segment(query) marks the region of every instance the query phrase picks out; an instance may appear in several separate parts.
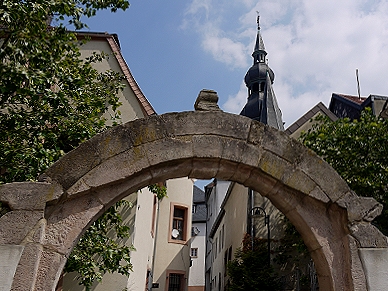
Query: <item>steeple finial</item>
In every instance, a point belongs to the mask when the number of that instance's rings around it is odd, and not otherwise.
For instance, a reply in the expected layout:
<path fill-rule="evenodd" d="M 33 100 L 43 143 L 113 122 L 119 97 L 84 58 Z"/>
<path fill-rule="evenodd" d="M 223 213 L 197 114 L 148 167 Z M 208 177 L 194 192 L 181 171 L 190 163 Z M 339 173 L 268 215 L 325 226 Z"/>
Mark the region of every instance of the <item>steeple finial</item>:
<path fill-rule="evenodd" d="M 260 15 L 259 11 L 256 11 L 257 15 L 257 27 L 259 31 L 260 29 Z"/>

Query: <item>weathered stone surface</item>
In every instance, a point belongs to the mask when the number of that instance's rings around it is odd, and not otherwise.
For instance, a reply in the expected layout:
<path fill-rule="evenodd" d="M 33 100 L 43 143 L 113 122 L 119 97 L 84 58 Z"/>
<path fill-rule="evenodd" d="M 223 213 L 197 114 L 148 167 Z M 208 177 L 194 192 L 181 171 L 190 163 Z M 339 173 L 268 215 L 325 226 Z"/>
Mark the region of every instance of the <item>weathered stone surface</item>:
<path fill-rule="evenodd" d="M 315 181 L 326 195 L 330 198 L 333 203 L 342 197 L 351 190 L 346 183 L 332 167 L 310 150 L 306 150 L 305 154 L 298 165 L 298 168 L 307 174 L 311 179 Z"/>
<path fill-rule="evenodd" d="M 252 121 L 250 129 L 248 139 L 247 137 L 247 142 L 256 146 L 261 146 L 263 139 L 263 137 L 266 127 L 263 123 L 255 121 Z"/>
<path fill-rule="evenodd" d="M 250 177 L 253 170 L 253 168 L 244 164 L 239 164 L 235 172 L 231 178 L 230 180 L 233 181 L 237 182 L 241 184 L 245 185 L 245 183 Z"/>
<path fill-rule="evenodd" d="M 241 162 L 242 157 L 246 154 L 244 151 L 247 147 L 246 148 L 246 143 L 240 140 L 238 140 L 227 138 L 222 139 L 223 145 L 223 150 L 221 155 L 221 159 L 230 161 L 235 162 Z M 252 158 L 254 160 L 255 160 L 253 156 Z"/>
<path fill-rule="evenodd" d="M 350 226 L 351 235 L 357 240 L 358 245 L 362 248 L 387 248 L 388 246 L 387 237 L 382 234 L 377 228 L 369 223 L 364 223 L 355 223 Z"/>
<path fill-rule="evenodd" d="M 218 103 L 218 99 L 219 99 L 216 91 L 204 89 L 202 90 L 201 90 L 198 96 L 194 105 L 195 110 L 200 111 L 220 111 L 220 109 L 217 103 Z"/>
<path fill-rule="evenodd" d="M 30 244 L 26 244 L 19 263 L 15 273 L 15 279 L 12 285 L 12 291 L 18 291 L 33 290 L 36 280 L 36 275 L 37 275 L 40 258 L 43 248 L 40 244 Z"/>
<path fill-rule="evenodd" d="M 193 136 L 193 155 L 197 158 L 213 158 L 220 159 L 221 156 L 223 151 L 223 139 L 213 135 L 200 135 L 196 136 Z"/>
<path fill-rule="evenodd" d="M 234 115 L 222 112 L 183 112 L 181 113 L 169 113 L 159 116 L 164 119 L 169 129 L 169 133 L 175 136 L 198 135 L 215 135 L 245 140 L 247 139 L 249 133 L 252 120 L 248 118 L 238 115 Z"/>
<path fill-rule="evenodd" d="M 193 156 L 193 137 L 189 136 L 186 138 L 168 138 L 148 143 L 144 145 L 144 151 L 147 155 L 149 165 L 153 166 L 162 163 L 166 163 L 167 161 L 171 161 L 190 158 Z M 137 169 L 136 165 L 133 165 L 133 168 Z M 179 151 L 175 150 L 178 148 L 180 149 Z"/>
<path fill-rule="evenodd" d="M 216 177 L 219 170 L 219 160 L 217 159 L 202 159 L 198 158 L 192 160 L 192 170 L 189 175 L 190 178 L 205 179 L 211 179 L 214 177 Z"/>
<path fill-rule="evenodd" d="M 5 184 L 0 186 L 0 201 L 5 202 L 13 210 L 43 210 L 45 206 L 46 202 L 52 201 L 57 199 L 64 193 L 59 185 L 47 183 L 37 182 L 14 182 L 16 183 Z"/>
<path fill-rule="evenodd" d="M 140 172 L 140 171 L 149 167 L 149 163 L 147 153 L 143 146 L 138 146 L 109 159 L 92 170 L 70 188 L 67 192 L 69 196 L 76 195 L 89 190 L 91 188 L 95 188 L 122 180 Z"/>
<path fill-rule="evenodd" d="M 17 267 L 24 248 L 24 246 L 20 245 L 12 245 L 0 245 L 0 289 L 1 290 L 7 291 L 11 289 L 12 284 L 15 272 Z"/>
<path fill-rule="evenodd" d="M 308 195 L 317 187 L 317 184 L 309 177 L 303 172 L 298 169 L 293 170 L 293 171 L 285 173 L 285 174 L 282 179 L 285 185 L 302 193 Z"/>
<path fill-rule="evenodd" d="M 325 203 L 327 203 L 331 200 L 330 199 L 317 185 L 309 194 L 309 196 Z"/>
<path fill-rule="evenodd" d="M 13 211 L 7 213 L 0 218 L 0 244 L 21 244 L 22 242 L 31 231 L 38 223 L 43 217 L 43 211 L 36 211 L 19 210 Z"/>
<path fill-rule="evenodd" d="M 159 182 L 168 180 L 170 177 L 171 173 L 174 173 L 174 177 L 178 178 L 187 177 L 189 176 L 192 171 L 192 161 L 190 160 L 178 160 L 180 161 L 175 161 L 167 163 L 162 164 L 154 167 L 153 166 L 150 172 L 151 172 L 152 178 L 150 182 L 150 184 L 159 183 Z"/>
<path fill-rule="evenodd" d="M 387 290 L 388 282 L 388 248 L 361 248 L 359 250 L 360 256 L 365 272 L 367 284 L 367 290 L 374 291 L 383 291 Z"/>
<path fill-rule="evenodd" d="M 34 291 L 42 291 L 55 290 L 56 286 L 62 270 L 66 262 L 66 257 L 61 254 L 47 250 L 43 250 L 41 256 L 36 278 L 36 281 Z"/>
<path fill-rule="evenodd" d="M 48 218 L 44 242 L 44 246 L 59 253 L 67 255 L 73 247 L 80 236 L 86 228 L 96 217 L 102 211 L 103 207 L 95 197 L 86 195 L 69 201 L 66 204 L 60 205 L 56 208 L 52 215 Z"/>
<path fill-rule="evenodd" d="M 289 162 L 274 154 L 270 152 L 267 151 L 263 152 L 263 153 L 259 163 L 259 168 L 265 173 L 271 176 L 276 179 L 281 180 L 283 180 L 282 179 L 286 173 L 291 173 L 294 169 L 294 168 Z"/>
<path fill-rule="evenodd" d="M 275 193 L 279 190 L 277 187 L 278 181 L 270 176 L 265 174 L 262 171 L 255 169 L 249 173 L 249 178 L 243 184 L 257 192 L 258 192 L 263 196 L 267 196 L 271 193 Z"/>
<path fill-rule="evenodd" d="M 228 181 L 232 180 L 232 177 L 236 174 L 238 167 L 239 164 L 235 162 L 233 162 L 226 160 L 220 160 L 219 167 L 219 169 L 217 173 L 217 179 L 219 179 L 223 181 Z"/>
<path fill-rule="evenodd" d="M 369 197 L 360 197 L 356 195 L 353 191 L 349 192 L 343 197 L 337 201 L 337 204 L 342 207 L 347 209 L 348 217 L 349 221 L 351 222 L 364 220 L 370 222 L 379 215 L 382 213 L 383 206 L 379 203 L 373 198 Z"/>
<path fill-rule="evenodd" d="M 252 145 L 253 144 L 246 144 L 244 148 L 243 149 L 243 153 L 241 157 L 240 158 L 240 163 L 245 165 L 249 165 L 255 168 L 258 168 L 260 160 L 264 151 L 261 147 Z"/>
<path fill-rule="evenodd" d="M 350 235 L 348 235 L 347 238 L 349 242 L 350 247 L 351 259 L 351 272 L 353 279 L 353 281 L 354 291 L 362 291 L 367 290 L 366 282 L 366 278 L 364 272 L 360 257 L 358 253 L 358 249 L 356 240 Z"/>
<path fill-rule="evenodd" d="M 265 126 L 264 131 L 262 135 L 262 145 L 264 149 L 273 153 L 279 156 L 288 161 L 292 164 L 294 163 L 298 163 L 306 153 L 306 148 L 300 143 L 283 132 L 279 132 L 279 131 L 269 126 Z"/>

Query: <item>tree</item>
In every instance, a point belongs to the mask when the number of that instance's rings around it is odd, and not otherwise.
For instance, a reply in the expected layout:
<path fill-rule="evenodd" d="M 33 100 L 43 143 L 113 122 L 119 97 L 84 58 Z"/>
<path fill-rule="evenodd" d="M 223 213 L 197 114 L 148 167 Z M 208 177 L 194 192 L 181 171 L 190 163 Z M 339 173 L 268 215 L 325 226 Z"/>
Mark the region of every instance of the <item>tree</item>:
<path fill-rule="evenodd" d="M 280 290 L 280 283 L 277 279 L 277 275 L 274 271 L 272 266 L 268 266 L 268 257 L 267 242 L 259 239 L 255 238 L 253 244 L 254 246 L 252 250 L 252 240 L 250 235 L 246 234 L 243 240 L 242 247 L 237 249 L 235 253 L 235 259 L 230 262 L 227 267 L 227 271 L 231 282 L 228 290 L 235 291 L 261 290 L 264 291 L 273 291 Z"/>
<path fill-rule="evenodd" d="M 79 43 L 74 32 L 69 32 L 64 25 L 69 24 L 78 29 L 87 26 L 81 20 L 81 16 L 92 17 L 98 10 L 109 8 L 113 11 L 127 8 L 129 4 L 126 0 L 95 1 L 91 0 L 57 0 L 47 1 L 43 0 L 29 1 L 3 0 L 0 7 L 0 89 L 0 184 L 17 181 L 33 180 L 58 158 L 84 141 L 107 128 L 106 119 L 102 117 L 108 106 L 112 107 L 114 113 L 111 117 L 114 123 L 119 119 L 117 92 L 122 89 L 121 75 L 113 71 L 99 72 L 93 68 L 93 63 L 103 60 L 104 55 L 95 55 L 85 60 L 80 59 Z M 47 25 L 52 17 L 59 24 L 55 27 Z"/>
<path fill-rule="evenodd" d="M 337 171 L 348 184 L 351 189 L 361 196 L 367 196 L 375 198 L 377 201 L 383 204 L 384 208 L 382 215 L 376 218 L 374 222 L 386 236 L 388 233 L 388 124 L 388 120 L 377 117 L 373 114 L 370 108 L 367 108 L 362 112 L 359 120 L 351 120 L 348 118 L 339 119 L 334 122 L 325 117 L 321 116 L 315 119 L 315 123 L 311 129 L 301 135 L 301 141 L 323 158 Z"/>
<path fill-rule="evenodd" d="M 126 200 L 121 200 L 113 206 L 108 209 L 101 217 L 97 219 L 81 238 L 69 257 L 63 272 L 78 272 L 78 276 L 79 284 L 85 286 L 88 291 L 90 288 L 95 281 L 101 281 L 104 274 L 108 272 L 112 273 L 115 272 L 128 276 L 132 270 L 132 265 L 130 261 L 130 253 L 134 248 L 125 244 L 130 234 L 130 227 L 123 224 L 121 210 L 127 210 L 132 207 L 131 203 Z"/>
<path fill-rule="evenodd" d="M 128 0 L 108 0 L 104 1 L 84 0 L 39 0 L 31 1 L 3 0 L 0 5 L 0 184 L 19 181 L 34 180 L 54 162 L 66 153 L 94 135 L 108 128 L 107 119 L 103 117 L 109 105 L 112 109 L 111 121 L 114 124 L 120 121 L 118 93 L 123 88 L 121 75 L 112 71 L 100 72 L 93 68 L 93 64 L 104 59 L 105 54 L 96 54 L 84 60 L 80 58 L 80 46 L 82 42 L 78 41 L 75 33 L 67 30 L 65 25 L 72 25 L 76 29 L 87 27 L 80 18 L 94 16 L 98 10 L 109 9 L 113 12 L 119 9 L 126 10 L 129 5 Z M 83 276 L 81 283 L 88 288 L 94 280 L 99 279 L 103 273 L 116 271 L 126 275 L 131 269 L 129 254 L 130 248 L 108 237 L 106 233 L 115 231 L 111 236 L 122 240 L 129 235 L 129 229 L 122 224 L 121 216 L 117 210 L 124 202 L 120 202 L 111 208 L 87 231 L 69 260 L 66 270 L 76 270 Z M 6 205 L 0 204 L 0 217 L 8 210 Z M 51 20 L 55 21 L 57 26 L 50 26 Z M 104 262 L 98 268 L 94 268 L 98 262 Z M 100 256 L 92 255 L 99 252 Z"/>

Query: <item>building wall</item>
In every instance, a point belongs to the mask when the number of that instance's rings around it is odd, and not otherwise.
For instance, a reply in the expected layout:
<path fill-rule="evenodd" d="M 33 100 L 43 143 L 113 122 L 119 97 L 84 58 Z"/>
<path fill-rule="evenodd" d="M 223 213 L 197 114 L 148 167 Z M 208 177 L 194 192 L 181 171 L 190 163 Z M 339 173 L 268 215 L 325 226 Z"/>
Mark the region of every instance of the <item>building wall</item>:
<path fill-rule="evenodd" d="M 300 136 L 302 132 L 306 132 L 310 129 L 311 129 L 315 122 L 306 121 L 303 125 L 302 125 L 294 132 L 290 135 L 292 137 L 296 139 L 298 139 Z M 309 120 L 314 119 L 319 116 L 320 116 L 324 114 L 322 112 L 318 112 Z"/>
<path fill-rule="evenodd" d="M 85 58 L 90 56 L 94 53 L 99 53 L 103 52 L 108 54 L 108 58 L 104 59 L 102 62 L 94 64 L 94 68 L 101 72 L 109 70 L 112 70 L 116 72 L 122 73 L 121 69 L 117 60 L 114 55 L 108 43 L 105 39 L 100 40 L 91 40 L 81 46 L 81 58 Z M 119 101 L 123 104 L 120 108 L 121 116 L 123 123 L 134 119 L 141 118 L 145 116 L 140 105 L 126 79 L 123 82 L 125 86 L 124 90 L 121 92 L 119 92 Z M 105 113 L 105 117 L 109 120 L 109 114 Z"/>
<path fill-rule="evenodd" d="M 190 264 L 190 252 L 191 230 L 192 223 L 191 222 L 192 216 L 191 212 L 193 192 L 193 180 L 186 178 L 182 178 L 178 179 L 170 180 L 166 181 L 167 189 L 167 197 L 162 200 L 160 204 L 160 213 L 157 234 L 157 239 L 154 274 L 154 283 L 159 283 L 158 291 L 162 291 L 166 290 L 167 276 L 169 271 L 176 272 L 182 272 L 184 275 L 184 287 L 182 291 L 187 289 Z M 186 230 L 186 239 L 183 241 L 172 241 L 171 237 L 172 205 L 177 205 L 187 207 Z"/>
<path fill-rule="evenodd" d="M 205 274 L 204 269 L 205 263 L 205 259 L 206 227 L 206 223 L 202 222 L 200 223 L 196 223 L 192 222 L 192 227 L 196 227 L 199 231 L 198 235 L 192 237 L 191 244 L 191 248 L 197 248 L 197 257 L 191 257 L 191 264 L 189 278 L 189 286 L 188 291 L 204 291 L 205 283 Z"/>

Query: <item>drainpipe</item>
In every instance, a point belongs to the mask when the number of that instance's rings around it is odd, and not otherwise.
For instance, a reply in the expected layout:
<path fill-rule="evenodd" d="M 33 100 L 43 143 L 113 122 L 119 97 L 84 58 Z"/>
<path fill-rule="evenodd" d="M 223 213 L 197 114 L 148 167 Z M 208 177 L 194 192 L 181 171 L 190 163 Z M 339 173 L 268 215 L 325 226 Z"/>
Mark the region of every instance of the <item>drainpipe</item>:
<path fill-rule="evenodd" d="M 149 274 L 148 281 L 148 285 L 147 289 L 148 291 L 152 291 L 153 278 L 155 265 L 156 247 L 157 238 L 158 230 L 159 212 L 160 201 L 161 200 L 157 199 L 157 211 L 156 222 L 154 239 L 153 248 L 153 255 L 152 259 L 151 270 Z"/>
<path fill-rule="evenodd" d="M 251 214 L 251 210 L 254 206 L 254 199 L 253 190 L 249 188 L 248 189 L 248 198 L 249 200 L 248 205 L 249 209 L 248 216 L 250 226 L 251 244 L 251 248 L 253 252 L 254 246 L 254 230 L 253 217 Z"/>

